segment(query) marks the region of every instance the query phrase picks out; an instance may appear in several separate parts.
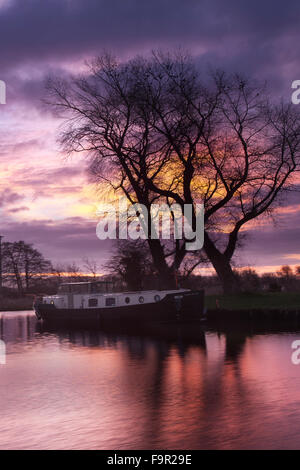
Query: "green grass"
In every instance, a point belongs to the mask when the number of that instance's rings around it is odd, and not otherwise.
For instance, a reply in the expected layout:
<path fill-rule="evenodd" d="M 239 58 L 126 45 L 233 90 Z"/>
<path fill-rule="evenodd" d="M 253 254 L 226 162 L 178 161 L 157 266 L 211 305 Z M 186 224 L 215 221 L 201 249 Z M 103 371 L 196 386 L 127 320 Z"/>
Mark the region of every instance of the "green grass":
<path fill-rule="evenodd" d="M 216 309 L 216 301 L 218 298 L 219 304 L 219 308 L 230 310 L 264 309 L 300 309 L 300 292 L 294 293 L 287 293 L 276 292 L 274 293 L 245 293 L 229 295 L 210 295 L 205 297 L 205 304 L 207 309 Z"/>

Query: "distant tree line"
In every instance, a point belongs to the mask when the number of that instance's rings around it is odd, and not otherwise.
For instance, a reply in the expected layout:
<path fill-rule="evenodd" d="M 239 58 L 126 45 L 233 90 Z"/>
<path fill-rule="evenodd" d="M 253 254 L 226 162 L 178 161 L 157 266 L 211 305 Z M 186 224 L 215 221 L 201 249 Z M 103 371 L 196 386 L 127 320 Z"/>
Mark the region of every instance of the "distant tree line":
<path fill-rule="evenodd" d="M 98 278 L 99 268 L 95 261 L 87 258 L 82 260 L 82 267 L 79 267 L 75 262 L 67 264 L 61 264 L 53 266 L 52 262 L 44 257 L 33 245 L 22 241 L 15 242 L 6 242 L 2 243 L 2 282 L 3 286 L 2 293 L 12 293 L 17 291 L 20 296 L 29 293 L 56 293 L 58 285 L 62 282 L 71 282 L 89 280 Z"/>
<path fill-rule="evenodd" d="M 115 244 L 111 257 L 103 266 L 104 270 L 112 276 L 116 282 L 119 281 L 128 289 L 133 290 L 156 288 L 161 288 L 160 279 L 146 242 L 141 240 L 131 241 L 122 241 L 118 240 Z M 234 269 L 235 278 L 241 292 L 278 291 L 296 291 L 300 290 L 300 266 L 292 267 L 285 265 L 273 273 L 264 273 L 259 275 L 254 268 Z M 193 288 L 207 288 L 213 291 L 223 288 L 217 275 L 204 275 L 195 273 L 195 267 L 199 266 L 199 261 L 192 254 L 191 258 L 187 257 L 180 270 L 173 272 L 174 280 L 178 287 Z M 205 266 L 205 260 L 203 260 L 200 266 Z M 207 262 L 206 266 L 210 266 Z"/>
<path fill-rule="evenodd" d="M 63 282 L 72 282 L 98 280 L 102 276 L 114 281 L 116 289 L 138 290 L 159 288 L 163 287 L 157 270 L 146 242 L 141 240 L 134 241 L 117 241 L 114 247 L 109 260 L 100 266 L 94 259 L 84 258 L 81 266 L 74 262 L 55 266 L 47 259 L 32 245 L 22 241 L 2 243 L 2 262 L 3 288 L 2 294 L 9 291 L 13 294 L 17 290 L 19 295 L 38 293 L 45 293 L 52 294 L 56 293 L 59 284 Z M 300 266 L 292 267 L 284 265 L 278 271 L 259 275 L 253 268 L 233 270 L 241 292 L 278 291 L 300 291 Z M 217 276 L 196 274 L 194 270 L 195 258 L 186 259 L 181 269 L 173 273 L 174 281 L 178 287 L 193 288 L 203 288 L 210 292 L 222 287 Z M 103 274 L 99 274 L 102 270 Z"/>

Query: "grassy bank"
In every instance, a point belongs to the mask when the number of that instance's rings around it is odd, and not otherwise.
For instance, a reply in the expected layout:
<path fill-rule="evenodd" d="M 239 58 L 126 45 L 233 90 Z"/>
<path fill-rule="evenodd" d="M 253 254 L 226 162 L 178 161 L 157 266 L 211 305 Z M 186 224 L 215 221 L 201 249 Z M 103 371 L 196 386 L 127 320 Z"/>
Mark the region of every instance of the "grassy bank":
<path fill-rule="evenodd" d="M 31 296 L 27 296 L 25 297 L 0 297 L 0 311 L 11 311 L 28 310 L 32 310 L 33 306 L 33 297 Z"/>
<path fill-rule="evenodd" d="M 212 295 L 206 296 L 205 301 L 206 308 L 209 310 L 219 308 L 221 309 L 237 311 L 241 310 L 264 309 L 293 310 L 300 309 L 300 292 L 293 293 L 285 292 L 286 293 L 278 292 L 273 293 L 246 293 L 230 295 Z"/>

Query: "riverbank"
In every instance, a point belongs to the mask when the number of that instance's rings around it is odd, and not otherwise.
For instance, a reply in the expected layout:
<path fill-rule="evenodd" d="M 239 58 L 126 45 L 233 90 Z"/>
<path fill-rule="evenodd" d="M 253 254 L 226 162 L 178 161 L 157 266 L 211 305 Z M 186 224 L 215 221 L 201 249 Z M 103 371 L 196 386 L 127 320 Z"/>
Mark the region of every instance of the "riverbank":
<path fill-rule="evenodd" d="M 246 293 L 227 295 L 211 295 L 205 296 L 205 305 L 207 310 L 211 310 L 220 309 L 234 311 L 263 309 L 280 309 L 291 310 L 300 309 L 300 292 L 281 292 L 267 293 Z"/>
<path fill-rule="evenodd" d="M 33 310 L 33 306 L 34 296 L 30 295 L 28 295 L 24 297 L 0 297 L 0 312 L 7 311 L 14 311 L 29 310 Z"/>
<path fill-rule="evenodd" d="M 250 323 L 253 325 L 270 324 L 274 323 L 279 324 L 289 324 L 294 326 L 300 324 L 300 292 L 291 293 L 287 292 L 278 292 L 274 293 L 258 293 L 252 294 L 248 293 L 232 295 L 217 295 L 207 296 L 205 300 L 206 312 L 206 316 L 208 323 L 215 324 L 223 324 Z"/>

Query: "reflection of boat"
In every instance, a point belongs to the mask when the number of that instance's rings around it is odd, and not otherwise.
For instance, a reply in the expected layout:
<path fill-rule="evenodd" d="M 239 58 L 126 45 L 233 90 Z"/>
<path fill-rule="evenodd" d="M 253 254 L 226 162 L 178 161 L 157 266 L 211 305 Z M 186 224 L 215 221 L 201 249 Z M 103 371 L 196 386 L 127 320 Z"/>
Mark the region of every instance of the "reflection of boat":
<path fill-rule="evenodd" d="M 65 283 L 60 286 L 57 295 L 41 297 L 37 299 L 34 306 L 37 318 L 52 321 L 88 321 L 107 322 L 129 321 L 144 323 L 155 321 L 162 321 L 200 319 L 203 309 L 204 291 L 192 291 L 187 289 L 167 290 L 149 290 L 133 292 L 112 292 L 111 283 L 99 281 L 96 282 L 87 282 Z"/>
<path fill-rule="evenodd" d="M 181 322 L 154 322 L 139 326 L 138 322 L 127 324 L 106 323 L 97 325 L 93 323 L 92 327 L 69 323 L 49 322 L 36 322 L 36 332 L 42 335 L 55 335 L 64 345 L 66 340 L 71 343 L 83 347 L 96 347 L 116 346 L 120 341 L 131 349 L 130 345 L 139 343 L 140 347 L 132 348 L 136 351 L 141 351 L 143 345 L 149 344 L 161 345 L 164 349 L 168 350 L 173 347 L 177 348 L 182 355 L 191 346 L 201 347 L 204 352 L 206 351 L 206 344 L 205 333 L 200 322 L 191 321 Z"/>

